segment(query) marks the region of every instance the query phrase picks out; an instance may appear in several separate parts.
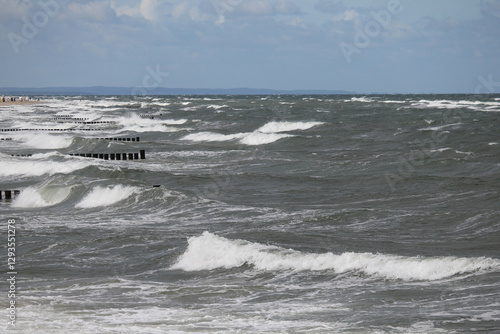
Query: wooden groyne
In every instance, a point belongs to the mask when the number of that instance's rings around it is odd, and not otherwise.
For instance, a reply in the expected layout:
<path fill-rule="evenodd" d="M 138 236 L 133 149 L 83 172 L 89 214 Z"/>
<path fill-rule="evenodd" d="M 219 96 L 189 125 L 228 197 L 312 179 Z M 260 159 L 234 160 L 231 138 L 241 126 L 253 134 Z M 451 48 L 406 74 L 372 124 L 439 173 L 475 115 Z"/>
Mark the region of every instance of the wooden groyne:
<path fill-rule="evenodd" d="M 36 128 L 31 128 L 27 129 L 21 128 L 23 129 L 0 129 L 0 132 L 20 132 L 39 131 L 54 132 L 75 131 L 103 131 L 103 129 L 98 129 L 88 128 L 90 129 L 80 128 L 60 129 L 56 129 L 52 128 L 48 129 Z"/>
<path fill-rule="evenodd" d="M 65 117 L 53 117 L 55 118 L 51 118 L 48 120 L 57 121 L 87 121 L 90 119 L 88 118 L 83 118 Z"/>
<path fill-rule="evenodd" d="M 20 191 L 18 190 L 0 190 L 0 200 L 11 200 L 17 197 L 20 193 Z"/>
<path fill-rule="evenodd" d="M 146 159 L 145 152 L 146 151 L 141 149 L 139 153 L 82 153 L 73 153 L 68 155 L 73 156 L 75 156 L 89 158 L 108 160 L 140 160 Z"/>
<path fill-rule="evenodd" d="M 107 138 L 96 138 L 98 139 L 112 141 L 119 141 L 134 142 L 138 142 L 140 141 L 140 137 L 109 137 Z"/>

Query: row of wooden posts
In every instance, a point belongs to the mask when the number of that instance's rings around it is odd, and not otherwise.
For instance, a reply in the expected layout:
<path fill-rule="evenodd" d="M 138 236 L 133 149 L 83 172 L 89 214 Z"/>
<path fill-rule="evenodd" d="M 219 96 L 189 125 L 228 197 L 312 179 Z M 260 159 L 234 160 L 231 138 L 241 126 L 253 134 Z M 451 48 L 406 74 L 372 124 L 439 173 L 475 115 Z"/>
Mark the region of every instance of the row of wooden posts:
<path fill-rule="evenodd" d="M 88 129 L 76 128 L 56 129 L 52 128 L 48 129 L 36 128 L 22 129 L 16 128 L 18 129 L 0 129 L 0 132 L 15 132 L 34 131 L 43 131 L 54 132 L 73 131 L 104 131 L 101 129 Z"/>
<path fill-rule="evenodd" d="M 145 154 L 145 150 L 140 150 L 139 153 L 82 153 L 71 153 L 67 155 L 82 157 L 99 159 L 110 160 L 137 160 L 142 159 L 140 160 L 146 159 Z M 32 157 L 32 154 L 12 154 L 11 157 Z"/>
<path fill-rule="evenodd" d="M 86 121 L 90 119 L 88 118 L 76 118 L 69 116 L 68 117 L 62 116 L 58 116 L 60 117 L 56 117 L 49 119 L 52 120 L 64 120 L 81 121 Z"/>
<path fill-rule="evenodd" d="M 95 138 L 99 140 L 120 141 L 134 142 L 138 142 L 140 141 L 140 137 L 110 137 L 108 138 Z M 0 141 L 12 141 L 13 139 L 14 138 L 6 137 L 2 137 L 4 138 L 0 138 Z"/>
<path fill-rule="evenodd" d="M 145 154 L 145 150 L 140 150 L 140 152 L 138 153 L 78 153 L 68 154 L 71 156 L 77 156 L 81 157 L 101 159 L 108 160 L 133 160 L 146 159 Z"/>
<path fill-rule="evenodd" d="M 140 150 L 138 154 L 137 152 L 131 153 L 77 153 L 69 154 L 70 156 L 74 156 L 107 160 L 133 160 L 146 159 L 145 150 Z M 52 120 L 64 120 L 73 121 L 77 124 L 114 124 L 117 122 L 111 121 L 88 121 L 88 118 L 74 118 L 70 115 L 59 115 Z M 102 129 L 82 129 L 78 128 L 62 129 L 43 129 L 38 128 L 34 129 L 0 129 L 0 132 L 13 132 L 36 131 L 52 131 L 56 132 L 69 131 L 102 131 Z M 0 201 L 6 200 L 8 201 L 12 200 L 20 194 L 20 190 L 0 190 Z M 140 142 L 140 137 L 109 137 L 105 138 L 95 138 L 101 140 L 117 141 L 136 142 Z M 19 155 L 10 155 L 17 157 L 31 157 L 33 154 L 21 154 Z M 0 138 L 1 141 L 10 141 L 14 138 Z"/>
<path fill-rule="evenodd" d="M 18 190 L 0 190 L 0 200 L 11 200 L 18 196 L 20 193 L 20 191 Z"/>

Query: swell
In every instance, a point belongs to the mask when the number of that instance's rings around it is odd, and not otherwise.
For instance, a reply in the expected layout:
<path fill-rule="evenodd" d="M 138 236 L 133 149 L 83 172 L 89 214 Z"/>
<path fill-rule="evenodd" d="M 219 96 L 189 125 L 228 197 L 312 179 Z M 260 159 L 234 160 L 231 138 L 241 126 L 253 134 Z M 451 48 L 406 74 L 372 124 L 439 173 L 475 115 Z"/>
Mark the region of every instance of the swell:
<path fill-rule="evenodd" d="M 236 268 L 247 264 L 258 271 L 332 271 L 338 274 L 343 273 L 361 273 L 368 276 L 397 280 L 412 281 L 416 280 L 429 281 L 445 279 L 457 276 L 500 271 L 500 260 L 486 257 L 465 258 L 455 257 L 414 257 L 368 253 L 360 253 L 346 252 L 339 255 L 328 253 L 318 254 L 301 252 L 289 249 L 249 242 L 242 240 L 230 240 L 205 231 L 201 236 L 189 238 L 187 250 L 182 254 L 171 268 L 187 271 L 193 271 Z"/>

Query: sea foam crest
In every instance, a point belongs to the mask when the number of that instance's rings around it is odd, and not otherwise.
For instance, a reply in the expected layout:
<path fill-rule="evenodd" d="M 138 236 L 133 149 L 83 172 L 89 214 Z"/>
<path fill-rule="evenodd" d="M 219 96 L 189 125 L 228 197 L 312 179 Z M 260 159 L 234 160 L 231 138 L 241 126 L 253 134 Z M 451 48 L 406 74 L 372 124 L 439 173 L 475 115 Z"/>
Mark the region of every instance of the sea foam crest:
<path fill-rule="evenodd" d="M 12 207 L 21 208 L 36 208 L 52 206 L 60 203 L 67 199 L 70 194 L 73 187 L 71 186 L 65 186 L 61 187 L 44 187 L 39 189 L 31 187 L 24 189 L 19 195 L 12 203 Z"/>
<path fill-rule="evenodd" d="M 69 147 L 73 141 L 73 137 L 62 136 L 58 135 L 42 134 L 30 134 L 17 137 L 23 140 L 25 145 L 29 147 L 41 149 L 60 149 Z"/>
<path fill-rule="evenodd" d="M 308 122 L 294 122 L 282 121 L 284 122 L 271 121 L 266 124 L 257 130 L 257 131 L 265 133 L 272 133 L 287 132 L 301 130 L 306 130 L 319 125 L 323 124 L 323 122 L 310 121 Z"/>
<path fill-rule="evenodd" d="M 284 132 L 288 132 L 300 130 L 306 130 L 325 123 L 312 121 L 306 122 L 282 122 L 272 121 L 252 132 L 231 134 L 224 135 L 212 132 L 203 132 L 190 134 L 183 137 L 182 140 L 188 140 L 198 142 L 230 141 L 238 139 L 241 144 L 252 146 L 263 145 L 272 143 L 284 138 L 295 136 Z"/>
<path fill-rule="evenodd" d="M 360 272 L 370 276 L 381 277 L 386 279 L 419 280 L 429 281 L 447 278 L 460 274 L 471 273 L 482 270 L 500 270 L 500 260 L 488 258 L 425 257 L 408 257 L 392 255 L 347 252 L 339 255 L 328 253 L 319 254 L 307 253 L 241 240 L 230 240 L 205 231 L 201 236 L 188 238 L 188 248 L 171 268 L 187 271 L 210 270 L 221 268 L 236 268 L 245 264 L 253 266 L 256 270 L 269 271 L 311 271 L 332 270 L 337 273 L 354 272 Z"/>
<path fill-rule="evenodd" d="M 41 160 L 47 157 L 48 154 L 36 154 L 29 160 L 21 158 L 12 158 L 10 157 L 4 160 L 0 161 L 0 177 L 7 176 L 14 176 L 18 175 L 25 176 L 40 176 L 46 174 L 50 174 L 63 173 L 68 174 L 86 167 L 92 165 L 92 161 L 67 161 L 63 162 L 47 161 Z M 38 156 L 41 159 L 37 159 Z"/>
<path fill-rule="evenodd" d="M 203 142 L 226 141 L 230 141 L 235 139 L 239 139 L 244 137 L 248 134 L 243 133 L 231 134 L 227 135 L 211 132 L 202 132 L 198 133 L 195 133 L 186 135 L 181 139 L 197 142 Z"/>
<path fill-rule="evenodd" d="M 92 208 L 112 205 L 126 199 L 133 194 L 138 192 L 139 188 L 130 186 L 117 185 L 115 186 L 106 187 L 98 186 L 96 187 L 89 193 L 87 195 L 82 201 L 75 205 L 75 207 L 80 208 Z"/>
<path fill-rule="evenodd" d="M 140 117 L 138 114 L 133 113 L 125 117 L 118 117 L 117 120 L 118 123 L 123 126 L 122 131 L 147 132 L 172 132 L 177 130 L 167 125 L 181 125 L 187 122 L 187 119 L 181 119 L 175 120 L 171 119 L 167 120 L 160 120 Z"/>

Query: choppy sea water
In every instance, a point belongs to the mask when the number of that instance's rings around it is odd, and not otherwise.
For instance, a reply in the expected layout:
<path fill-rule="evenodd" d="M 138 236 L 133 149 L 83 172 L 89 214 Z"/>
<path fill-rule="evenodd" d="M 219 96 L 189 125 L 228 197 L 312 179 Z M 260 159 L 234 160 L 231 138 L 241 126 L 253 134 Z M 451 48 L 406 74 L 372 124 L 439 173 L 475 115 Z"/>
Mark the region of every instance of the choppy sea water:
<path fill-rule="evenodd" d="M 20 195 L 12 201 L 0 201 L 3 231 L 2 258 L 7 256 L 7 220 L 16 220 L 16 327 L 8 326 L 7 261 L 3 261 L 2 297 L 4 308 L 2 329 L 26 333 L 228 333 L 450 333 L 495 332 L 500 330 L 500 101 L 498 95 L 389 96 L 243 96 L 49 97 L 40 105 L 0 107 L 0 131 L 0 154 L 0 189 L 20 189 Z M 146 150 L 145 160 L 105 160 L 68 155 L 73 154 L 132 153 Z M 98 139 L 111 137 L 140 138 L 139 142 Z"/>

